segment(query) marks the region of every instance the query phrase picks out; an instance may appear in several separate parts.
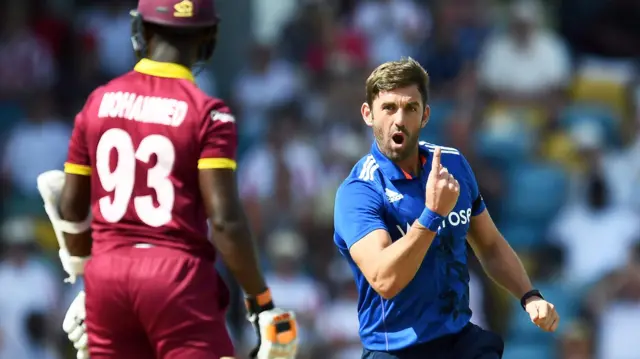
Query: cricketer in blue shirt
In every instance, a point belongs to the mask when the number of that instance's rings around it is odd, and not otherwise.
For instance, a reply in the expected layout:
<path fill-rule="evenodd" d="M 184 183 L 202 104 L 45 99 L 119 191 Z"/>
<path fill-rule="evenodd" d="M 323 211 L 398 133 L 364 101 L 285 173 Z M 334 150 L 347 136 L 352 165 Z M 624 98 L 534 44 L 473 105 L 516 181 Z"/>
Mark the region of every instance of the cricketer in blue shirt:
<path fill-rule="evenodd" d="M 467 242 L 471 245 L 488 275 L 518 298 L 534 323 L 545 331 L 555 331 L 560 320 L 552 304 L 547 302 L 538 291 L 532 288 L 530 281 L 516 254 L 500 234 L 489 216 L 470 165 L 458 150 L 418 141 L 420 131 L 428 121 L 428 76 L 422 67 L 411 58 L 380 65 L 367 80 L 367 100 L 361 110 L 365 123 L 373 128 L 375 140 L 369 153 L 360 160 L 337 191 L 334 215 L 334 242 L 351 267 L 359 293 L 358 310 L 360 326 L 359 332 L 364 348 L 363 358 L 432 359 L 501 358 L 503 349 L 502 340 L 496 335 L 470 323 L 471 313 L 469 306 L 469 276 L 467 264 Z"/>

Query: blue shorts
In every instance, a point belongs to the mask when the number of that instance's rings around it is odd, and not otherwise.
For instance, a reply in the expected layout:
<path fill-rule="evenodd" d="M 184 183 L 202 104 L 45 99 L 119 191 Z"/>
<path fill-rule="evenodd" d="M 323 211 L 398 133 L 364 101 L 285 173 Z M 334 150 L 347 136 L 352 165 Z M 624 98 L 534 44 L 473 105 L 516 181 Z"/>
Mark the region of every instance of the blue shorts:
<path fill-rule="evenodd" d="M 362 359 L 473 359 L 501 359 L 504 348 L 504 342 L 497 334 L 483 329 L 469 322 L 459 333 L 442 337 L 429 342 L 417 345 L 397 351 L 373 351 L 365 349 L 363 352 Z"/>

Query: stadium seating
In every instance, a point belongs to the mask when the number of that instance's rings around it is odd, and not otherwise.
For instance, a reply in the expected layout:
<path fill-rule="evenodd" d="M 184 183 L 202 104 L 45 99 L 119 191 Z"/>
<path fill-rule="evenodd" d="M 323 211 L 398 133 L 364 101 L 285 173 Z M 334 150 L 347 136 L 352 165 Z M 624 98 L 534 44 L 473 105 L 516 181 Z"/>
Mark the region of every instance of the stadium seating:
<path fill-rule="evenodd" d="M 553 164 L 522 163 L 507 173 L 507 189 L 504 197 L 503 214 L 508 224 L 510 218 L 522 223 L 529 222 L 532 227 L 537 223 L 545 222 L 551 219 L 565 202 L 568 190 L 568 178 L 563 169 Z"/>
<path fill-rule="evenodd" d="M 582 103 L 575 103 L 565 108 L 560 115 L 560 124 L 562 128 L 569 130 L 576 125 L 585 122 L 591 122 L 596 124 L 601 127 L 604 132 L 605 138 L 608 145 L 617 146 L 621 144 L 621 139 L 619 135 L 621 131 L 621 120 L 616 116 L 612 110 L 605 106 Z"/>
<path fill-rule="evenodd" d="M 505 224 L 500 226 L 500 231 L 510 244 L 516 251 L 524 251 L 533 248 L 543 240 L 545 234 L 540 228 L 544 228 L 531 223 L 532 222 L 519 222 L 509 216 L 503 221 Z"/>
<path fill-rule="evenodd" d="M 26 197 L 19 194 L 11 194 L 3 199 L 1 210 L 16 216 L 29 216 L 40 217 L 45 215 L 42 203 L 42 199 L 38 196 L 34 197 Z"/>
<path fill-rule="evenodd" d="M 570 90 L 572 100 L 579 102 L 590 103 L 596 103 L 610 107 L 614 111 L 619 115 L 626 115 L 628 107 L 627 84 L 632 77 L 632 69 L 634 65 L 630 62 L 626 64 L 623 60 L 621 63 L 601 61 L 594 59 L 587 59 L 580 65 L 573 83 Z"/>
<path fill-rule="evenodd" d="M 447 121 L 453 113 L 454 109 L 454 103 L 450 101 L 435 101 L 430 104 L 431 112 L 429 121 L 425 129 L 422 130 L 420 138 L 421 141 L 426 141 L 432 143 L 441 144 L 443 140 L 446 129 Z"/>
<path fill-rule="evenodd" d="M 489 125 L 479 130 L 476 139 L 475 148 L 481 156 L 494 161 L 496 165 L 503 167 L 508 167 L 531 158 L 535 149 L 536 137 L 527 122 L 505 115 L 499 115 L 492 118 Z"/>
<path fill-rule="evenodd" d="M 258 139 L 255 138 L 249 135 L 243 134 L 244 133 L 239 133 L 238 138 L 238 144 L 237 153 L 236 155 L 238 159 L 242 159 L 249 150 L 252 144 L 258 142 Z"/>
<path fill-rule="evenodd" d="M 0 134 L 5 135 L 13 125 L 19 121 L 24 118 L 24 112 L 23 108 L 19 106 L 19 104 L 12 102 L 2 101 L 0 104 Z"/>

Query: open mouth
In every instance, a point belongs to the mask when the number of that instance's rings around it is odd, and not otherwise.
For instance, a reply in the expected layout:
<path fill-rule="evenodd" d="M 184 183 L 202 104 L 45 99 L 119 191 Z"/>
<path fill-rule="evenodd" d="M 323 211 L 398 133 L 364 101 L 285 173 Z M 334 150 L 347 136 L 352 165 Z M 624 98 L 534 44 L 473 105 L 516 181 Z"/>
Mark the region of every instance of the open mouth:
<path fill-rule="evenodd" d="M 394 133 L 391 138 L 394 143 L 400 145 L 404 143 L 405 137 L 403 133 Z"/>

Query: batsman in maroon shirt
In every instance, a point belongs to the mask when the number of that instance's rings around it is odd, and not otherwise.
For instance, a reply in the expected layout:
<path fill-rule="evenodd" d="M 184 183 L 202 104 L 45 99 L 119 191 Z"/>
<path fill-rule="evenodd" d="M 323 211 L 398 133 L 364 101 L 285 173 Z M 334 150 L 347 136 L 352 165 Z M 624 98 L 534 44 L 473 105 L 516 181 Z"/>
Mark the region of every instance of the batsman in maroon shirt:
<path fill-rule="evenodd" d="M 275 308 L 257 262 L 253 243 L 238 197 L 235 178 L 237 136 L 234 116 L 221 100 L 207 96 L 195 84 L 191 69 L 195 64 L 207 62 L 213 53 L 217 36 L 218 20 L 212 0 L 140 0 L 136 11 L 132 11 L 134 49 L 140 60 L 132 71 L 95 90 L 76 118 L 64 171 L 48 171 L 39 176 L 38 186 L 61 246 L 60 259 L 71 280 L 83 274 L 86 287 L 69 308 L 63 327 L 78 350 L 78 358 L 143 359 L 208 359 L 231 358 L 235 353 L 225 327 L 225 310 L 229 301 L 227 287 L 213 267 L 217 252 L 246 293 L 249 316 L 259 337 L 258 345 L 251 355 L 259 359 L 295 357 L 297 341 L 294 313 Z"/>

